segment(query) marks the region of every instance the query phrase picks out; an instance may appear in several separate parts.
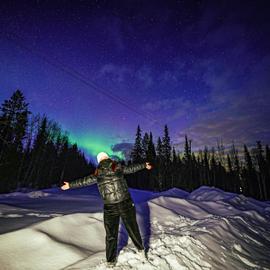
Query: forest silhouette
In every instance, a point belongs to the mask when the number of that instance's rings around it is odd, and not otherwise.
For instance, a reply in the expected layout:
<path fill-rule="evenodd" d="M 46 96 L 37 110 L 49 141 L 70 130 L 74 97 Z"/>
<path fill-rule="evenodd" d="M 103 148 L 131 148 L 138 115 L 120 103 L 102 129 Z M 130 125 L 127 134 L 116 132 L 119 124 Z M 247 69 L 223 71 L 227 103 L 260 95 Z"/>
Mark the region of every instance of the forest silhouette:
<path fill-rule="evenodd" d="M 165 125 L 163 137 L 158 137 L 155 144 L 152 132 L 142 134 L 141 126 L 137 127 L 134 144 L 129 160 L 121 162 L 125 164 L 138 163 L 148 161 L 153 164 L 153 171 L 145 170 L 126 176 L 129 186 L 133 188 L 149 190 L 160 192 L 175 187 L 189 192 L 201 186 L 212 186 L 227 191 L 241 194 L 262 200 L 270 200 L 270 151 L 268 145 L 263 146 L 258 140 L 250 150 L 245 143 L 240 152 L 233 143 L 228 150 L 222 143 L 218 143 L 216 147 L 209 149 L 206 145 L 203 150 L 192 151 L 192 140 L 185 136 L 184 150 L 178 153 L 172 145 L 167 125 Z M 76 144 L 70 142 L 68 133 L 62 130 L 58 123 L 49 119 L 46 115 L 34 114 L 28 110 L 28 105 L 21 90 L 16 90 L 11 97 L 3 102 L 0 108 L 0 194 L 28 188 L 38 189 L 59 186 L 66 180 L 71 181 L 93 173 L 95 169 L 95 164 L 88 160 Z"/>

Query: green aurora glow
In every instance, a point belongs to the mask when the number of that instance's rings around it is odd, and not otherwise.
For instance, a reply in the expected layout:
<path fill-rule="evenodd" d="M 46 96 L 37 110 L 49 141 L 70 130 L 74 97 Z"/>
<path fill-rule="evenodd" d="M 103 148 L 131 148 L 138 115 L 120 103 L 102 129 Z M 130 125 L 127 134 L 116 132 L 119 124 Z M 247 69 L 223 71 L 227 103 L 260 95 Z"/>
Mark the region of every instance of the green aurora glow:
<path fill-rule="evenodd" d="M 69 137 L 70 141 L 72 144 L 76 143 L 78 147 L 79 148 L 85 150 L 86 154 L 96 157 L 96 155 L 100 152 L 105 152 L 109 155 L 112 156 L 110 155 L 116 156 L 121 159 L 124 159 L 124 155 L 121 151 L 115 152 L 112 150 L 112 146 L 117 143 L 116 142 L 105 137 L 99 136 L 95 136 L 86 134 L 82 135 L 78 135 L 72 134 L 70 132 Z"/>

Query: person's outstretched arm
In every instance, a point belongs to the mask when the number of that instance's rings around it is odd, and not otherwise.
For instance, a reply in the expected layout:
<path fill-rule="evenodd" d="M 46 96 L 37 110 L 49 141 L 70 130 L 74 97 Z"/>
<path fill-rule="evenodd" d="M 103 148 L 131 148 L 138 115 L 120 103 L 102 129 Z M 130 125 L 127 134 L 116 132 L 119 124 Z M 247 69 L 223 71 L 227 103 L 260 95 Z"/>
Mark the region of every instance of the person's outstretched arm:
<path fill-rule="evenodd" d="M 149 162 L 145 162 L 147 163 L 138 164 L 134 164 L 127 166 L 123 166 L 123 173 L 125 174 L 129 174 L 134 173 L 138 171 L 146 168 L 146 169 L 150 170 L 152 167 Z"/>
<path fill-rule="evenodd" d="M 71 182 L 64 182 L 64 185 L 62 186 L 61 187 L 62 190 L 65 190 L 71 188 L 81 187 L 95 184 L 97 181 L 97 177 L 94 175 L 90 175 L 73 181 Z"/>

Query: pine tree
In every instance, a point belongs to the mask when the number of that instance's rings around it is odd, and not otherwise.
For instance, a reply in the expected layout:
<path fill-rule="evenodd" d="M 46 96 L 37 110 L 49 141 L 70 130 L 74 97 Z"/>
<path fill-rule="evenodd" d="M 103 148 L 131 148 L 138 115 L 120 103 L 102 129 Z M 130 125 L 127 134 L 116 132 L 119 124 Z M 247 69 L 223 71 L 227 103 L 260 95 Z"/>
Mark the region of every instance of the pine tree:
<path fill-rule="evenodd" d="M 17 90 L 13 94 L 9 100 L 5 100 L 1 106 L 0 111 L 0 188 L 0 192 L 9 192 L 14 190 L 18 187 L 32 187 L 39 188 L 48 187 L 61 184 L 61 179 L 72 180 L 71 177 L 77 178 L 82 174 L 87 175 L 93 169 L 93 165 L 88 162 L 85 157 L 76 146 L 70 146 L 66 136 L 66 143 L 63 139 L 67 134 L 63 135 L 60 127 L 55 121 L 49 121 L 47 117 L 33 116 L 29 122 L 28 115 L 32 113 L 28 111 L 28 105 L 21 91 Z M 67 172 L 66 168 L 71 168 L 70 172 Z"/>
<path fill-rule="evenodd" d="M 259 196 L 259 192 L 258 187 L 256 174 L 252 161 L 250 154 L 246 145 L 244 143 L 244 153 L 245 163 L 245 167 L 243 170 L 243 175 L 246 181 L 246 186 L 244 192 L 246 195 L 256 197 L 258 198 Z"/>
<path fill-rule="evenodd" d="M 225 189 L 227 191 L 231 191 L 233 192 L 234 177 L 234 173 L 233 171 L 231 159 L 229 154 L 227 154 L 227 160 L 228 174 L 228 178 L 226 182 Z"/>
<path fill-rule="evenodd" d="M 263 152 L 262 146 L 260 141 L 257 141 L 256 156 L 257 164 L 259 171 L 258 173 L 260 190 L 261 190 L 261 199 L 267 200 L 268 194 L 266 183 L 267 174 L 266 169 L 266 163 L 265 159 L 263 155 L 264 150 Z"/>
<path fill-rule="evenodd" d="M 135 141 L 131 155 L 131 156 L 133 163 L 141 163 L 143 160 L 143 148 L 142 143 L 141 130 L 139 125 L 138 124 L 136 135 Z"/>
<path fill-rule="evenodd" d="M 59 125 L 54 121 L 50 121 L 48 127 L 48 141 L 46 145 L 46 158 L 45 163 L 44 170 L 42 174 L 44 175 L 43 179 L 44 179 L 43 185 L 46 186 L 51 185 L 56 182 L 55 181 L 55 172 L 57 168 L 58 164 L 57 162 L 59 147 L 60 147 L 59 142 L 60 144 L 60 135 L 61 129 Z"/>
<path fill-rule="evenodd" d="M 149 146 L 150 138 L 147 132 L 144 135 L 144 136 L 142 140 L 142 155 L 145 162 L 147 159 L 148 150 Z"/>
<path fill-rule="evenodd" d="M 203 185 L 204 183 L 203 184 L 204 179 L 203 174 L 203 151 L 200 149 L 199 149 L 197 158 L 198 170 L 199 186 Z"/>
<path fill-rule="evenodd" d="M 153 139 L 152 132 L 150 132 L 149 141 L 147 152 L 146 158 L 147 160 L 148 161 L 152 163 L 155 163 L 156 157 L 156 153 L 155 146 L 153 142 Z"/>
<path fill-rule="evenodd" d="M 231 159 L 229 155 L 227 155 L 227 161 L 228 171 L 231 173 L 233 171 L 232 166 Z"/>
<path fill-rule="evenodd" d="M 237 193 L 242 192 L 243 188 L 243 184 L 240 178 L 240 164 L 239 160 L 238 153 L 237 149 L 235 147 L 234 142 L 232 145 L 231 154 L 233 170 L 234 179 L 233 184 L 233 192 Z"/>
<path fill-rule="evenodd" d="M 60 174 L 59 181 L 60 183 L 64 181 L 66 179 L 68 179 L 68 174 L 66 173 L 67 167 L 68 169 L 69 157 L 69 140 L 67 134 L 64 134 L 61 138 L 61 146 L 59 154 L 59 162 Z"/>
<path fill-rule="evenodd" d="M 0 162 L 3 157 L 3 153 L 5 148 L 4 145 L 12 144 L 15 151 L 22 152 L 23 146 L 23 141 L 26 131 L 28 120 L 28 116 L 30 113 L 28 110 L 28 103 L 26 103 L 25 99 L 22 92 L 20 90 L 16 90 L 12 95 L 9 100 L 5 100 L 1 107 L 0 124 L 0 137 L 2 142 L 1 145 Z"/>
<path fill-rule="evenodd" d="M 184 155 L 184 159 L 187 164 L 190 160 L 191 158 L 191 146 L 190 148 L 191 143 L 192 142 L 188 141 L 187 135 L 185 135 L 185 140 Z"/>
<path fill-rule="evenodd" d="M 177 169 L 179 165 L 178 162 L 178 157 L 176 153 L 175 147 L 173 147 L 172 154 L 172 164 L 171 168 L 172 180 L 171 187 L 176 187 L 177 177 Z"/>
<path fill-rule="evenodd" d="M 208 185 L 209 187 L 210 183 L 210 176 L 209 159 L 209 152 L 207 146 L 205 146 L 203 154 L 203 160 L 204 176 L 204 185 Z"/>
<path fill-rule="evenodd" d="M 172 155 L 172 160 L 174 164 L 177 164 L 178 162 L 178 158 L 176 154 L 175 148 L 173 146 Z"/>
<path fill-rule="evenodd" d="M 30 167 L 31 161 L 31 153 L 34 137 L 35 132 L 37 129 L 37 125 L 40 118 L 40 116 L 38 115 L 32 115 L 31 120 L 30 118 L 29 123 L 26 132 L 25 144 L 25 148 L 23 152 L 17 176 L 17 180 L 19 187 L 24 187 L 28 186 L 29 182 L 28 180 L 29 180 L 26 176 Z"/>
<path fill-rule="evenodd" d="M 217 164 L 215 158 L 215 149 L 213 146 L 212 150 L 210 162 L 211 172 L 211 185 L 214 185 L 212 186 L 217 187 Z"/>
<path fill-rule="evenodd" d="M 200 184 L 199 177 L 199 173 L 198 166 L 195 154 L 196 153 L 192 152 L 191 157 L 191 179 L 190 190 L 192 190 L 196 189 L 199 185 Z M 191 148 L 191 144 L 190 145 L 190 150 Z M 191 141 L 189 142 L 191 143 Z"/>
<path fill-rule="evenodd" d="M 217 187 L 221 189 L 225 189 L 225 182 L 227 179 L 227 173 L 225 168 L 221 162 L 219 161 L 218 160 L 217 176 L 218 181 L 217 182 Z"/>
<path fill-rule="evenodd" d="M 157 184 L 156 186 L 157 178 L 157 172 L 156 168 L 157 164 L 156 157 L 155 144 L 154 146 L 152 132 L 150 132 L 150 136 L 149 134 L 147 149 L 145 155 L 145 161 L 152 163 L 153 169 L 149 171 L 145 171 L 144 176 L 146 179 L 145 183 L 145 188 L 150 189 L 154 189 L 155 191 Z"/>
<path fill-rule="evenodd" d="M 156 160 L 158 170 L 157 171 L 158 190 L 162 192 L 164 184 L 163 186 L 164 165 L 163 155 L 162 148 L 162 142 L 160 137 L 158 137 L 156 150 L 157 154 L 157 162 Z"/>
<path fill-rule="evenodd" d="M 160 137 L 158 137 L 156 150 L 157 152 L 157 154 L 160 160 L 163 156 L 162 153 L 162 142 Z"/>
<path fill-rule="evenodd" d="M 4 191 L 16 188 L 17 184 L 17 179 L 20 168 L 22 163 L 23 157 L 23 141 L 25 138 L 28 120 L 28 116 L 30 113 L 28 110 L 28 106 L 22 93 L 20 90 L 16 90 L 9 99 L 4 101 L 0 109 L 0 164 L 1 168 L 0 173 L 0 178 L 6 180 L 1 185 L 0 190 Z"/>
<path fill-rule="evenodd" d="M 163 158 L 167 166 L 168 165 L 169 165 L 171 158 L 171 149 L 170 138 L 168 129 L 167 125 L 165 125 L 164 130 L 164 135 L 162 141 L 162 150 L 161 150 Z"/>
<path fill-rule="evenodd" d="M 48 128 L 48 118 L 44 115 L 40 120 L 40 124 L 37 135 L 34 141 L 31 156 L 31 160 L 32 158 L 30 165 L 29 172 L 30 173 L 26 174 L 26 178 L 31 182 L 33 187 L 40 187 L 44 181 L 42 173 L 43 169 L 44 171 L 44 167 L 46 156 L 46 152 L 47 143 L 49 139 Z"/>
<path fill-rule="evenodd" d="M 225 147 L 224 147 L 222 139 L 218 140 L 217 141 L 217 146 L 218 158 L 218 162 L 220 162 L 222 166 L 225 166 Z"/>

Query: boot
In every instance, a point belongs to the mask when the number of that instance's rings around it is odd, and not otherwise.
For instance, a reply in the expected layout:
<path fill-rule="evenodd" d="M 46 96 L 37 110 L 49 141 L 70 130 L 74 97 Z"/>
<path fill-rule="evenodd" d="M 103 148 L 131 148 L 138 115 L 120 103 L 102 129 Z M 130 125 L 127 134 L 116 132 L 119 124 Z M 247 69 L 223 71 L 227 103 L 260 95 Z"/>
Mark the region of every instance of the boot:
<path fill-rule="evenodd" d="M 141 258 L 144 260 L 148 260 L 148 258 L 147 253 L 145 249 L 140 249 L 142 250 L 137 250 L 137 253 L 140 257 Z"/>
<path fill-rule="evenodd" d="M 114 261 L 110 261 L 112 262 L 107 262 L 107 268 L 112 268 L 117 265 L 115 264 L 118 262 Z"/>

